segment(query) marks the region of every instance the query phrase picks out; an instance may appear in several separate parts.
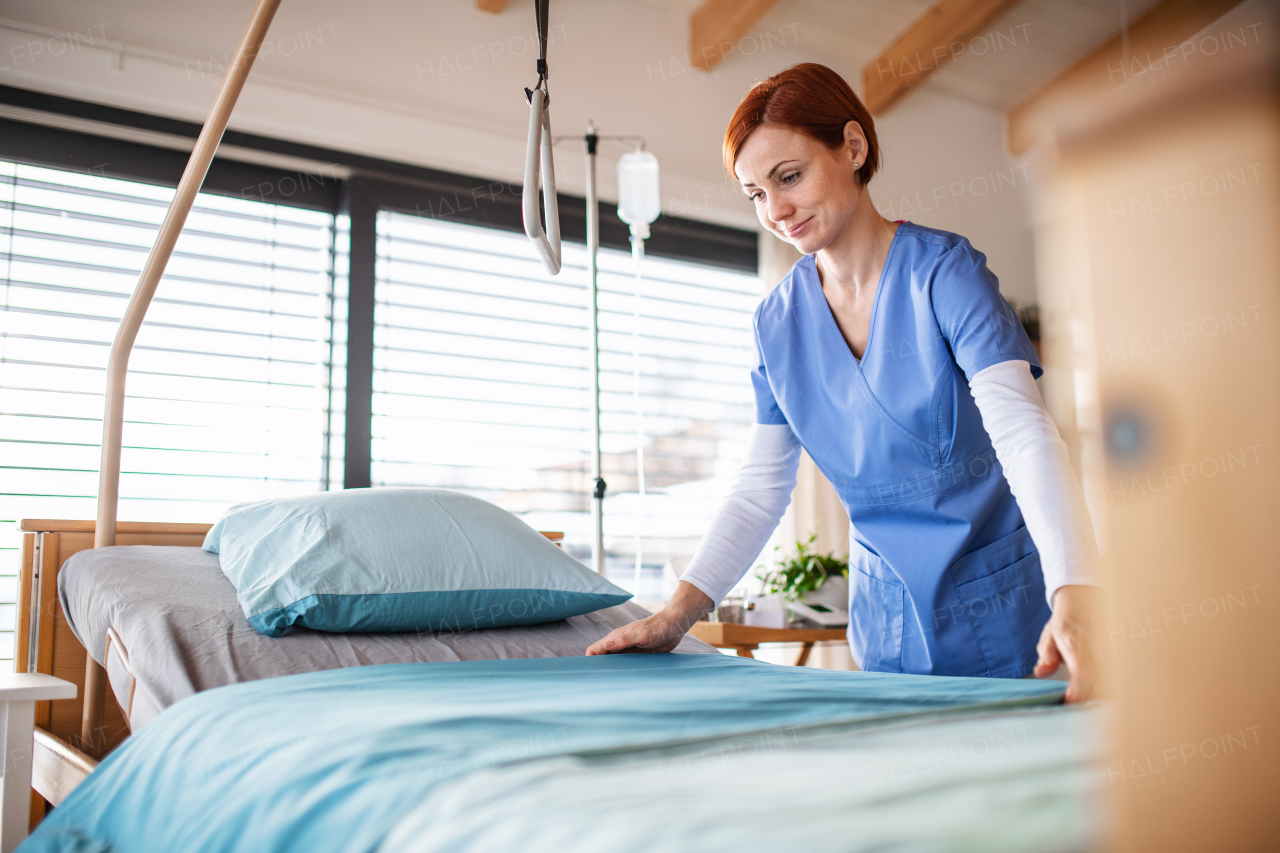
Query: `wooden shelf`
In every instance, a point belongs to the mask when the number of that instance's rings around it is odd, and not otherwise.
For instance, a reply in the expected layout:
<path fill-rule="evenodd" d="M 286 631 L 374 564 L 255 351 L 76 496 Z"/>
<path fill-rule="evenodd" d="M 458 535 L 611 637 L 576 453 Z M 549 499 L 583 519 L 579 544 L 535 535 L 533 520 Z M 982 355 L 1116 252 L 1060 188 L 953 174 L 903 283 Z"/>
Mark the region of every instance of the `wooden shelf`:
<path fill-rule="evenodd" d="M 779 628 L 769 628 L 730 623 L 717 623 L 698 621 L 688 633 L 711 645 L 724 648 L 775 642 L 811 642 L 837 640 L 844 640 L 846 636 L 844 628 L 819 629 Z"/>
<path fill-rule="evenodd" d="M 826 641 L 843 641 L 846 637 L 844 628 L 820 628 L 816 629 L 794 628 L 771 628 L 752 626 L 742 624 L 699 621 L 687 632 L 692 636 L 717 648 L 734 648 L 741 657 L 754 658 L 753 653 L 761 643 L 788 642 L 801 642 L 802 647 L 795 665 L 804 667 L 815 642 Z"/>

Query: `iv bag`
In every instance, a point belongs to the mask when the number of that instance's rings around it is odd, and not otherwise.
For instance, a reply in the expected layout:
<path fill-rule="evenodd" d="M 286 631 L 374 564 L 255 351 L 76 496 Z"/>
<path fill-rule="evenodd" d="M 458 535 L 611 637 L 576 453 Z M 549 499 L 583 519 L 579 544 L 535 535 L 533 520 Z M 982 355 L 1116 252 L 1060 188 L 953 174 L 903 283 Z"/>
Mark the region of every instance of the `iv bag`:
<path fill-rule="evenodd" d="M 659 175 L 658 161 L 653 154 L 637 149 L 622 156 L 618 163 L 618 192 L 619 196 L 618 215 L 625 222 L 632 226 L 632 232 L 643 239 L 648 237 L 648 224 L 656 220 L 660 212 Z"/>

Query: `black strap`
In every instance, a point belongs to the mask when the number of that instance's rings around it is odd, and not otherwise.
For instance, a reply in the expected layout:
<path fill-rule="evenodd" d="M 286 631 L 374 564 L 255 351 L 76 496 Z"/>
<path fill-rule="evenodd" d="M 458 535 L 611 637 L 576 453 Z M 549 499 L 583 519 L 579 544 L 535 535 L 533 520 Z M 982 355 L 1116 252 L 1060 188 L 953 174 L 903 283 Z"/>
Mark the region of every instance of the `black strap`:
<path fill-rule="evenodd" d="M 533 89 L 525 88 L 526 100 L 531 102 L 533 91 L 541 88 L 544 94 L 544 106 L 549 104 L 549 91 L 547 86 L 548 70 L 546 59 L 548 37 L 549 7 L 549 0 L 535 0 L 535 14 L 539 45 L 539 56 L 536 62 L 536 71 L 538 75 L 538 79 Z"/>
<path fill-rule="evenodd" d="M 540 78 L 545 79 L 547 74 L 546 61 L 549 21 L 549 0 L 535 0 L 535 7 L 536 23 L 539 41 L 539 56 L 537 67 Z"/>

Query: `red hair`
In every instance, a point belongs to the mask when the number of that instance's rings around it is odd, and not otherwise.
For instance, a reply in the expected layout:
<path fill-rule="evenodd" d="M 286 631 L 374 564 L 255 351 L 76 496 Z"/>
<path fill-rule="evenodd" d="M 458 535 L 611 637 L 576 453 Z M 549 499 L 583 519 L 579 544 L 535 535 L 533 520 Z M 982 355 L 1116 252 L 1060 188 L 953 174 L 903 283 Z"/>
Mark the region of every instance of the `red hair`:
<path fill-rule="evenodd" d="M 834 151 L 844 143 L 844 129 L 849 120 L 860 124 L 868 144 L 865 160 L 858 171 L 859 182 L 865 186 L 878 169 L 880 153 L 872 117 L 846 81 L 830 68 L 816 63 L 801 63 L 772 76 L 751 89 L 738 106 L 725 133 L 723 144 L 723 156 L 726 169 L 736 178 L 734 167 L 740 150 L 751 133 L 762 124 L 775 124 L 788 127 L 815 139 Z"/>

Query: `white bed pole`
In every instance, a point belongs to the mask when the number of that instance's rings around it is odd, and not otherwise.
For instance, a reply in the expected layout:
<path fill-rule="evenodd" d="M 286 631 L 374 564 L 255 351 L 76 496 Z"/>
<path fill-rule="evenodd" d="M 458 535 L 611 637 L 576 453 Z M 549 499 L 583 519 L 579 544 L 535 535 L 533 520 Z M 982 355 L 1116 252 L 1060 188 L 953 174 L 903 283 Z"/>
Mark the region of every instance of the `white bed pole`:
<path fill-rule="evenodd" d="M 605 572 L 605 556 L 603 526 L 603 506 L 606 484 L 602 476 L 599 335 L 598 312 L 598 279 L 597 256 L 599 240 L 598 206 L 596 180 L 596 157 L 599 138 L 596 134 L 593 121 L 589 120 L 585 139 L 587 160 L 586 186 L 586 217 L 588 261 L 591 408 L 592 498 L 592 512 L 593 534 L 592 546 L 593 568 L 602 576 Z"/>
<path fill-rule="evenodd" d="M 111 546 L 115 540 L 126 373 L 131 350 L 147 310 L 220 141 L 230 115 L 277 8 L 281 0 L 259 0 L 207 120 L 200 134 L 121 323 L 110 351 L 107 380 L 95 541 L 95 547 Z"/>
<path fill-rule="evenodd" d="M 142 322 L 215 153 L 235 104 L 281 0 L 259 0 L 224 79 L 208 118 L 201 131 L 120 325 L 109 354 L 101 453 L 100 478 L 94 548 L 115 545 L 119 487 L 125 387 L 129 357 Z M 93 751 L 95 730 L 100 725 L 104 696 L 103 669 L 90 657 L 87 665 L 84 715 L 81 732 L 86 751 Z"/>

